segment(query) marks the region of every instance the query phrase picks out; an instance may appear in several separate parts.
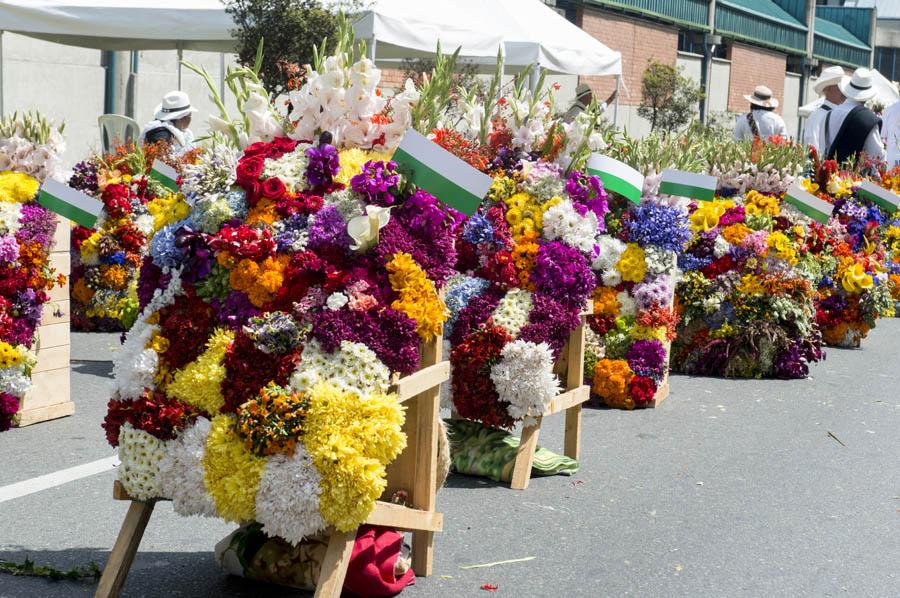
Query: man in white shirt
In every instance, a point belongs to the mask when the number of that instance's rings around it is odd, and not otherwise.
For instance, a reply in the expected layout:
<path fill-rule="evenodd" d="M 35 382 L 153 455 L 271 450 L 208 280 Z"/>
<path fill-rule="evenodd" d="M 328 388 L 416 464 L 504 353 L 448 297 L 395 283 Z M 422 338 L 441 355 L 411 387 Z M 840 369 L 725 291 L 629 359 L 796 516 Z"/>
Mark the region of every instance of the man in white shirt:
<path fill-rule="evenodd" d="M 900 165 L 900 102 L 895 102 L 883 110 L 882 119 L 881 135 L 887 145 L 886 157 L 887 164 L 889 169 Z"/>
<path fill-rule="evenodd" d="M 825 149 L 823 140 L 820 135 L 820 130 L 828 113 L 844 101 L 844 97 L 839 88 L 839 84 L 845 76 L 842 66 L 833 66 L 825 69 L 821 72 L 814 87 L 815 92 L 823 98 L 822 104 L 808 116 L 804 132 L 803 144 L 814 147 L 819 156 L 823 153 Z"/>
<path fill-rule="evenodd" d="M 753 95 L 745 95 L 744 98 L 750 102 L 750 111 L 737 117 L 734 136 L 737 141 L 751 140 L 758 138 L 766 143 L 771 136 L 778 136 L 787 137 L 786 125 L 782 118 L 773 111 L 779 106 L 778 100 L 772 96 L 772 91 L 768 87 L 762 85 L 755 87 Z"/>
<path fill-rule="evenodd" d="M 876 92 L 873 86 L 873 74 L 868 68 L 858 68 L 851 77 L 844 78 L 839 84 L 840 91 L 847 99 L 828 113 L 820 126 L 820 140 L 826 145 L 822 158 L 835 159 L 839 164 L 862 153 L 876 160 L 883 160 L 885 156 L 884 146 L 881 141 L 880 130 L 881 121 L 872 111 L 865 107 L 865 102 L 874 97 Z"/>

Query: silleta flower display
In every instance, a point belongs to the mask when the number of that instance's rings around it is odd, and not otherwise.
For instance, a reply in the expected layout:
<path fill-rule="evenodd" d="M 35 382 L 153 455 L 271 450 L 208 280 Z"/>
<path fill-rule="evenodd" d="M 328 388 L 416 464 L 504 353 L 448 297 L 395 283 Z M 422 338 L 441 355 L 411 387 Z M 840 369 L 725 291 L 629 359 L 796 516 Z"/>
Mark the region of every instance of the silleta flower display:
<path fill-rule="evenodd" d="M 56 274 L 48 258 L 53 245 L 57 219 L 53 213 L 36 203 L 41 183 L 48 177 L 59 175 L 58 153 L 64 149 L 60 129 L 55 129 L 39 115 L 27 114 L 0 121 L 0 431 L 8 430 L 20 409 L 21 400 L 31 387 L 31 371 L 36 364 L 36 331 L 41 322 L 50 290 L 65 283 L 64 276 Z"/>

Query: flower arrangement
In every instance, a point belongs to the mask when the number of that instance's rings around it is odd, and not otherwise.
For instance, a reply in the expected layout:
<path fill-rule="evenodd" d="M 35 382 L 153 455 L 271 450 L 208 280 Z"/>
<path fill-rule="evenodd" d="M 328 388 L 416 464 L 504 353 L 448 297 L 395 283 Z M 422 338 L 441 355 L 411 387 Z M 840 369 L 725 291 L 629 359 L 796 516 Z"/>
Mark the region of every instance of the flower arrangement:
<path fill-rule="evenodd" d="M 420 344 L 439 337 L 449 312 L 441 296 L 456 260 L 454 237 L 459 215 L 410 183 L 387 156 L 372 150 L 373 141 L 345 128 L 327 131 L 336 121 L 316 108 L 289 123 L 267 102 L 247 96 L 239 104 L 243 112 L 213 148 L 182 169 L 182 190 L 190 211 L 161 220 L 142 262 L 136 291 L 140 311 L 114 364 L 115 392 L 105 424 L 108 437 L 131 466 L 119 479 L 134 497 L 169 497 L 180 514 L 217 516 L 237 522 L 258 521 L 266 533 L 295 543 L 330 526 L 346 531 L 362 524 L 386 488 L 386 468 L 405 447 L 404 409 L 390 389 L 392 378 L 418 370 Z M 361 89 L 376 90 L 380 72 L 365 60 L 351 63 L 349 51 L 327 59 L 329 77 L 313 74 L 300 92 L 314 95 L 339 72 L 351 77 Z"/>
<path fill-rule="evenodd" d="M 822 358 L 821 343 L 813 300 L 815 288 L 809 269 L 811 244 L 810 229 L 803 217 L 782 209 L 778 197 L 751 190 L 739 198 L 691 204 L 690 221 L 695 235 L 678 261 L 683 277 L 676 290 L 676 307 L 681 318 L 672 347 L 672 369 L 681 373 L 735 377 L 765 377 L 798 378 L 807 376 L 809 364 Z"/>
<path fill-rule="evenodd" d="M 49 260 L 57 224 L 56 216 L 36 202 L 41 183 L 48 177 L 58 174 L 58 153 L 63 147 L 60 128 L 55 130 L 41 115 L 27 114 L 20 117 L 15 115 L 0 121 L 0 432 L 9 429 L 20 409 L 21 401 L 31 387 L 31 371 L 36 364 L 35 339 L 51 289 L 66 282 L 64 277 L 56 274 Z"/>
<path fill-rule="evenodd" d="M 72 321 L 75 328 L 81 330 L 121 331 L 131 327 L 138 313 L 137 285 L 139 271 L 151 239 L 158 230 L 187 216 L 190 207 L 181 193 L 171 191 L 147 175 L 154 159 L 161 159 L 178 168 L 194 160 L 199 149 L 176 157 L 171 155 L 163 144 L 143 148 L 119 147 L 113 155 L 92 157 L 75 165 L 69 185 L 99 199 L 104 206 L 93 229 L 75 226 L 72 237 Z"/>
<path fill-rule="evenodd" d="M 606 217 L 606 233 L 598 238 L 598 253 L 592 264 L 599 283 L 592 293 L 593 313 L 588 319 L 590 327 L 585 354 L 586 372 L 591 381 L 593 393 L 611 407 L 630 409 L 651 405 L 668 375 L 669 346 L 674 337 L 678 318 L 674 309 L 675 286 L 678 279 L 677 260 L 692 237 L 686 210 L 676 205 L 664 205 L 647 196 L 641 205 L 635 206 L 620 198 Z"/>

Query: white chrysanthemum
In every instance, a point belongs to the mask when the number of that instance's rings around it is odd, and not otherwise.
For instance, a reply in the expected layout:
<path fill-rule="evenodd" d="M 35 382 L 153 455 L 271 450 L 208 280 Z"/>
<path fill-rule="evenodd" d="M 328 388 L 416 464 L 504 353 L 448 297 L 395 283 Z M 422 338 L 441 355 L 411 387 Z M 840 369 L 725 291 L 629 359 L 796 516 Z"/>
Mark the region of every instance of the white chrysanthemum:
<path fill-rule="evenodd" d="M 15 235 L 20 228 L 21 204 L 13 202 L 4 201 L 0 203 L 0 233 L 7 235 Z"/>
<path fill-rule="evenodd" d="M 324 205 L 334 205 L 345 221 L 349 221 L 351 218 L 359 216 L 363 214 L 363 204 L 357 195 L 350 187 L 327 194 L 324 198 Z"/>
<path fill-rule="evenodd" d="M 278 536 L 295 545 L 300 543 L 303 539 L 324 529 L 327 525 L 321 516 L 319 506 L 320 485 L 321 477 L 302 443 L 298 443 L 292 456 L 280 454 L 271 457 L 267 460 L 260 481 L 256 496 L 256 520 L 263 525 L 263 531 L 271 537 Z"/>
<path fill-rule="evenodd" d="M 211 424 L 207 418 L 199 417 L 195 424 L 182 430 L 176 439 L 168 443 L 168 450 L 159 464 L 159 476 L 162 495 L 172 500 L 175 512 L 184 516 L 198 515 L 214 517 L 216 513 L 214 501 L 206 489 L 202 461 Z"/>
<path fill-rule="evenodd" d="M 604 286 L 612 287 L 616 286 L 622 282 L 622 277 L 620 272 L 613 268 L 604 271 L 601 278 Z"/>
<path fill-rule="evenodd" d="M 616 294 L 616 298 L 620 306 L 620 314 L 623 316 L 635 315 L 636 311 L 636 302 L 626 291 L 622 291 Z"/>
<path fill-rule="evenodd" d="M 145 348 L 155 332 L 159 330 L 159 326 L 147 324 L 144 318 L 138 320 L 126 336 L 125 341 L 119 350 L 113 357 L 113 378 L 112 385 L 114 398 L 123 399 L 140 397 L 145 388 L 151 389 L 155 387 L 154 378 L 158 368 L 158 355 L 151 349 Z"/>
<path fill-rule="evenodd" d="M 332 311 L 336 311 L 342 308 L 349 302 L 349 298 L 343 293 L 336 292 L 329 295 L 326 301 L 326 307 Z"/>
<path fill-rule="evenodd" d="M 342 390 L 355 392 L 363 396 L 376 392 L 387 392 L 390 382 L 390 369 L 379 360 L 376 354 L 363 344 L 345 340 L 341 342 L 340 348 L 331 354 L 325 352 L 317 340 L 311 340 L 304 348 L 301 361 L 291 376 L 289 386 L 295 392 L 307 391 L 320 381 L 328 381 Z"/>
<path fill-rule="evenodd" d="M 144 214 L 139 216 L 135 220 L 135 224 L 138 229 L 146 236 L 151 236 L 154 232 L 154 217 L 148 214 Z"/>
<path fill-rule="evenodd" d="M 722 235 L 717 235 L 714 241 L 713 252 L 716 258 L 722 257 L 727 254 L 730 249 L 730 244 L 726 241 Z"/>
<path fill-rule="evenodd" d="M 543 235 L 547 240 L 559 240 L 583 252 L 588 253 L 593 249 L 598 226 L 596 214 L 589 210 L 585 216 L 581 216 L 575 209 L 573 203 L 569 200 L 564 200 L 549 208 L 542 217 Z"/>
<path fill-rule="evenodd" d="M 609 235 L 599 235 L 596 240 L 599 250 L 597 257 L 593 260 L 592 269 L 599 271 L 604 271 L 614 270 L 616 265 L 626 248 L 626 244 L 618 239 Z"/>
<path fill-rule="evenodd" d="M 5 392 L 15 396 L 21 399 L 32 388 L 32 383 L 29 377 L 25 375 L 24 367 L 20 366 L 0 369 L 0 392 Z"/>
<path fill-rule="evenodd" d="M 559 381 L 553 373 L 554 358 L 548 344 L 543 342 L 538 344 L 527 341 L 518 340 L 509 343 L 503 348 L 500 359 L 491 369 L 491 379 L 499 396 L 500 400 L 508 403 L 507 410 L 511 418 L 518 419 L 541 415 L 549 403 L 560 391 Z"/>
<path fill-rule="evenodd" d="M 299 144 L 292 153 L 291 151 L 276 159 L 266 158 L 261 175 L 261 179 L 276 177 L 280 179 L 290 191 L 300 191 L 306 186 L 305 174 L 308 163 L 308 159 L 305 153 L 310 144 Z"/>
<path fill-rule="evenodd" d="M 493 312 L 494 323 L 506 329 L 511 336 L 516 337 L 521 329 L 527 324 L 533 302 L 531 293 L 523 289 L 514 288 L 508 292 L 500 301 L 498 305 Z"/>
<path fill-rule="evenodd" d="M 144 501 L 163 497 L 159 477 L 159 465 L 166 452 L 166 442 L 160 440 L 144 431 L 135 429 L 129 423 L 125 423 L 120 429 L 119 436 L 119 455 L 120 465 L 118 469 L 118 478 L 126 491 L 132 498 Z"/>

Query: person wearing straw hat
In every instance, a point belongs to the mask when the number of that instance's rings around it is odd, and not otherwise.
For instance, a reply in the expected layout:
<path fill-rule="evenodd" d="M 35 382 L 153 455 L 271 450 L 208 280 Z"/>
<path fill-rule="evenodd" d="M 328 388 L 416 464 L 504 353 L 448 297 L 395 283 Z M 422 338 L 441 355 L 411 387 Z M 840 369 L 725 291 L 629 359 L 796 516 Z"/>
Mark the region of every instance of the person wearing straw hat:
<path fill-rule="evenodd" d="M 815 91 L 823 100 L 820 106 L 809 115 L 804 132 L 803 144 L 814 147 L 820 156 L 825 149 L 824 143 L 820 135 L 820 130 L 828 113 L 842 103 L 845 99 L 839 88 L 840 81 L 846 76 L 842 67 L 838 66 L 831 66 L 821 72 L 814 86 Z"/>
<path fill-rule="evenodd" d="M 191 106 L 188 94 L 182 91 L 171 91 L 164 96 L 161 103 L 156 107 L 154 119 L 145 125 L 140 136 L 141 141 L 145 143 L 154 143 L 162 141 L 171 144 L 179 151 L 186 151 L 192 149 L 194 137 L 192 132 L 189 128 L 191 121 L 191 115 L 198 110 Z"/>
<path fill-rule="evenodd" d="M 566 112 L 563 117 L 564 122 L 569 123 L 573 122 L 582 112 L 584 112 L 594 99 L 592 91 L 588 84 L 582 83 L 576 87 L 575 94 L 575 99 L 572 105 Z M 604 103 L 601 104 L 601 109 L 604 110 L 615 98 L 618 92 L 614 90 Z"/>
<path fill-rule="evenodd" d="M 881 119 L 865 106 L 865 102 L 877 95 L 873 85 L 873 74 L 869 68 L 858 68 L 851 77 L 845 77 L 838 85 L 846 100 L 827 114 L 820 127 L 820 139 L 827 145 L 823 158 L 834 159 L 841 163 L 863 152 L 871 158 L 883 160 L 885 156 L 884 147 L 881 141 L 880 132 Z"/>
<path fill-rule="evenodd" d="M 750 104 L 750 111 L 737 117 L 736 125 L 734 131 L 734 136 L 737 141 L 753 140 L 757 138 L 765 141 L 772 136 L 778 136 L 787 137 L 787 130 L 784 120 L 773 111 L 778 107 L 779 103 L 773 96 L 771 89 L 763 85 L 759 85 L 754 90 L 753 94 L 743 96 Z"/>

